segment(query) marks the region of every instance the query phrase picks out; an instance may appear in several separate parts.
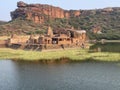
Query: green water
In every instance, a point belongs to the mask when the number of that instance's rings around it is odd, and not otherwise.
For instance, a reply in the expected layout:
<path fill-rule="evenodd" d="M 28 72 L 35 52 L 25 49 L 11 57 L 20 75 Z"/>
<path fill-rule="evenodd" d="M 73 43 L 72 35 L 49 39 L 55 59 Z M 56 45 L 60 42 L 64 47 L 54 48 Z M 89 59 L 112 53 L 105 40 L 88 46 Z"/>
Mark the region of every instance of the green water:
<path fill-rule="evenodd" d="M 120 62 L 82 62 L 72 63 L 74 62 L 68 63 L 52 63 L 48 64 L 37 62 L 30 62 L 18 61 L 4 60 L 0 60 L 0 90 L 120 90 Z M 96 44 L 90 47 L 90 51 L 96 52 L 100 51 L 103 52 L 115 52 L 119 53 L 120 51 L 120 43 L 106 43 L 102 44 L 100 43 L 96 43 Z"/>
<path fill-rule="evenodd" d="M 99 63 L 93 62 L 75 63 L 55 64 L 44 64 L 36 62 L 37 63 L 29 62 L 18 62 L 7 60 L 0 60 L 0 90 L 120 90 L 120 64 L 118 63 Z"/>
<path fill-rule="evenodd" d="M 91 46 L 90 49 L 90 50 L 94 51 L 98 52 L 96 51 L 107 52 L 113 52 L 117 53 L 115 52 L 120 53 L 120 43 L 118 42 L 109 43 L 111 42 L 107 43 L 97 43 Z"/>

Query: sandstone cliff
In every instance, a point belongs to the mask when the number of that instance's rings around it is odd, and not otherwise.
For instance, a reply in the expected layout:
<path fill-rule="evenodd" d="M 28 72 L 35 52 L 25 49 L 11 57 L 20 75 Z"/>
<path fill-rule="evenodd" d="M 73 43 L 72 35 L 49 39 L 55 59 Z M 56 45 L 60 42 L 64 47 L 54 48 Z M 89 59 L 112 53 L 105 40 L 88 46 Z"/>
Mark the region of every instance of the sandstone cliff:
<path fill-rule="evenodd" d="M 80 10 L 70 10 L 70 11 L 62 9 L 63 8 L 55 7 L 50 5 L 42 4 L 27 4 L 21 1 L 17 3 L 17 7 L 18 7 L 15 11 L 11 12 L 11 15 L 12 19 L 15 19 L 19 17 L 23 17 L 22 18 L 34 21 L 36 23 L 42 23 L 47 20 L 51 19 L 60 18 L 67 18 L 80 16 Z"/>
<path fill-rule="evenodd" d="M 23 2 L 18 2 L 17 5 L 18 8 L 15 11 L 11 12 L 11 16 L 13 20 L 12 20 L 1 25 L 0 26 L 0 35 L 9 35 L 14 33 L 17 34 L 37 34 L 41 34 L 45 33 L 47 28 L 48 28 L 48 24 L 53 28 L 53 32 L 55 33 L 63 31 L 65 28 L 69 28 L 73 27 L 76 29 L 81 29 L 86 30 L 89 36 L 89 38 L 96 39 L 94 38 L 101 39 L 101 38 L 108 39 L 120 39 L 120 7 L 110 7 L 102 9 L 81 10 L 65 10 L 58 7 L 50 6 L 51 5 L 35 4 L 27 4 Z M 49 24 L 48 21 L 49 19 L 52 19 Z M 17 18 L 20 17 L 24 18 L 25 19 Z M 102 34 L 98 34 L 101 33 L 102 31 Z M 93 30 L 94 34 L 92 32 Z M 58 18 L 60 19 L 55 19 Z M 26 20 L 27 19 L 29 20 Z"/>

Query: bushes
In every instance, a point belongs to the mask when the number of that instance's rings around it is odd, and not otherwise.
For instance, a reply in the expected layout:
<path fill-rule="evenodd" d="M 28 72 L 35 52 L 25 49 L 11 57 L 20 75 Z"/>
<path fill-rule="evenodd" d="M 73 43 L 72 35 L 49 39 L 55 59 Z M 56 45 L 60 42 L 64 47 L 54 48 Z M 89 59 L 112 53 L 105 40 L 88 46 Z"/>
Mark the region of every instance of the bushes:
<path fill-rule="evenodd" d="M 28 34 L 33 34 L 31 33 L 39 34 L 44 33 L 48 26 L 49 25 L 54 29 L 60 30 L 59 29 L 59 28 L 61 29 L 73 27 L 76 29 L 82 29 L 86 30 L 90 39 L 120 39 L 120 24 L 119 26 L 120 20 L 120 8 L 117 9 L 113 8 L 115 10 L 111 12 L 102 12 L 101 8 L 100 10 L 85 10 L 81 11 L 81 13 L 80 17 L 70 17 L 69 19 L 65 18 L 60 19 L 60 18 L 53 19 L 48 21 L 46 19 L 45 23 L 41 24 L 36 24 L 34 23 L 30 20 L 24 20 L 20 18 L 14 20 L 7 23 L 3 25 L 0 25 L 0 35 L 1 33 L 2 35 L 4 30 L 4 35 L 6 31 L 6 35 L 10 30 L 14 32 L 15 29 L 15 31 L 21 29 L 21 33 Z M 96 25 L 99 25 L 101 27 L 102 31 L 103 34 L 93 34 L 91 31 L 93 27 L 94 26 Z M 9 23 L 9 28 L 7 27 L 8 25 Z M 45 16 L 46 18 L 48 17 L 46 16 Z"/>

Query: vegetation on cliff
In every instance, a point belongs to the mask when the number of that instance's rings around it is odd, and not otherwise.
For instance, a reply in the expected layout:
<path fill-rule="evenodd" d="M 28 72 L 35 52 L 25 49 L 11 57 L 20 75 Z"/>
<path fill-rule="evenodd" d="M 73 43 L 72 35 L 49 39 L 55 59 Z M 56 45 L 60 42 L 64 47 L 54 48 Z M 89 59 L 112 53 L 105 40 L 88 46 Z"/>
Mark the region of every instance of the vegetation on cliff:
<path fill-rule="evenodd" d="M 0 25 L 5 24 L 7 22 L 3 21 L 0 21 Z"/>
<path fill-rule="evenodd" d="M 88 35 L 90 39 L 98 39 L 96 40 L 104 39 L 113 40 L 120 39 L 120 24 L 119 26 L 120 20 L 120 9 L 119 7 L 109 8 L 100 9 L 90 10 L 71 10 L 67 11 L 60 8 L 52 6 L 47 5 L 35 4 L 37 5 L 31 4 L 29 4 L 29 5 L 22 2 L 18 3 L 18 9 L 11 13 L 12 15 L 13 20 L 1 25 L 0 26 L 0 35 L 11 35 L 12 33 L 19 34 L 25 34 L 23 35 L 30 34 L 36 34 L 45 33 L 49 25 L 53 28 L 54 32 L 61 30 L 65 30 L 63 29 L 68 28 L 74 27 L 76 29 L 82 29 L 86 30 Z M 93 33 L 93 28 L 97 26 L 100 27 L 100 33 Z M 38 13 L 37 11 L 40 11 L 43 6 L 43 11 Z M 31 15 L 29 19 L 25 16 L 28 15 L 29 17 L 29 13 Z M 33 9 L 34 11 L 34 12 L 29 10 L 29 8 Z M 54 16 L 54 13 L 56 16 L 57 17 L 52 17 Z M 61 12 L 60 14 L 61 11 L 62 12 L 62 16 L 61 16 Z M 66 15 L 63 17 L 62 17 L 64 14 Z M 56 15 L 55 13 L 56 11 L 57 11 Z M 38 15 L 39 16 L 41 17 L 38 18 Z M 26 12 L 23 14 L 21 13 Z M 59 8 L 60 10 L 60 12 L 59 12 Z M 39 23 L 38 21 L 39 21 L 41 22 Z M 44 22 L 43 20 L 44 17 Z M 41 21 L 42 18 L 42 23 Z M 39 20 L 37 19 L 41 19 Z M 46 17 L 48 18 L 45 18 Z"/>
<path fill-rule="evenodd" d="M 90 10 L 87 12 L 93 12 L 95 13 L 91 13 L 87 15 L 84 15 L 84 14 L 79 17 L 78 18 L 74 17 L 70 19 L 70 24 L 77 28 L 77 27 L 83 29 L 87 30 L 90 38 L 93 39 L 110 39 L 108 40 L 113 39 L 113 40 L 116 39 L 120 39 L 120 24 L 119 26 L 120 20 L 120 8 L 113 8 L 113 11 L 109 12 L 103 12 L 103 10 Z M 101 34 L 94 34 L 91 32 L 94 25 L 102 27 L 101 28 Z"/>
<path fill-rule="evenodd" d="M 19 35 L 24 35 L 37 34 L 44 33 L 47 27 L 43 25 L 37 24 L 32 21 L 28 20 L 20 19 L 22 18 L 17 18 L 17 19 L 10 21 L 4 24 L 0 25 L 0 34 L 1 36 L 6 35 L 16 34 Z"/>
<path fill-rule="evenodd" d="M 104 11 L 104 9 L 92 10 L 84 10 L 82 11 L 80 16 L 78 17 L 72 17 L 68 19 L 57 19 L 51 22 L 51 26 L 52 24 L 54 28 L 54 24 L 56 26 L 62 27 L 60 28 L 64 27 L 66 28 L 71 27 L 73 26 L 74 28 L 79 29 L 86 30 L 88 35 L 90 39 L 95 39 L 99 40 L 101 39 L 116 40 L 116 39 L 120 40 L 120 24 L 119 26 L 120 20 L 120 8 L 112 8 L 113 11 L 107 12 Z M 100 27 L 101 31 L 100 32 L 102 33 L 93 33 L 93 29 L 95 25 L 96 26 Z"/>

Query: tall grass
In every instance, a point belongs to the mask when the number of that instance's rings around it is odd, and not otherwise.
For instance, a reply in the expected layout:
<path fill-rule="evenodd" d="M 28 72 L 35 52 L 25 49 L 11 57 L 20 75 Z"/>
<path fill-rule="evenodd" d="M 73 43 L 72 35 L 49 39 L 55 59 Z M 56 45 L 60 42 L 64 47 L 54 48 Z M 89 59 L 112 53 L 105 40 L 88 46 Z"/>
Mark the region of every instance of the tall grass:
<path fill-rule="evenodd" d="M 90 53 L 89 54 L 88 49 L 74 49 L 64 50 L 48 51 L 42 51 L 44 52 L 36 51 L 31 51 L 17 50 L 6 48 L 0 48 L 0 57 L 1 61 L 3 59 L 18 60 L 34 61 L 39 60 L 56 60 L 62 58 L 68 58 L 69 60 L 78 61 L 89 60 L 104 61 L 120 61 L 120 54 L 118 53 L 114 53 L 102 52 L 98 52 Z"/>

